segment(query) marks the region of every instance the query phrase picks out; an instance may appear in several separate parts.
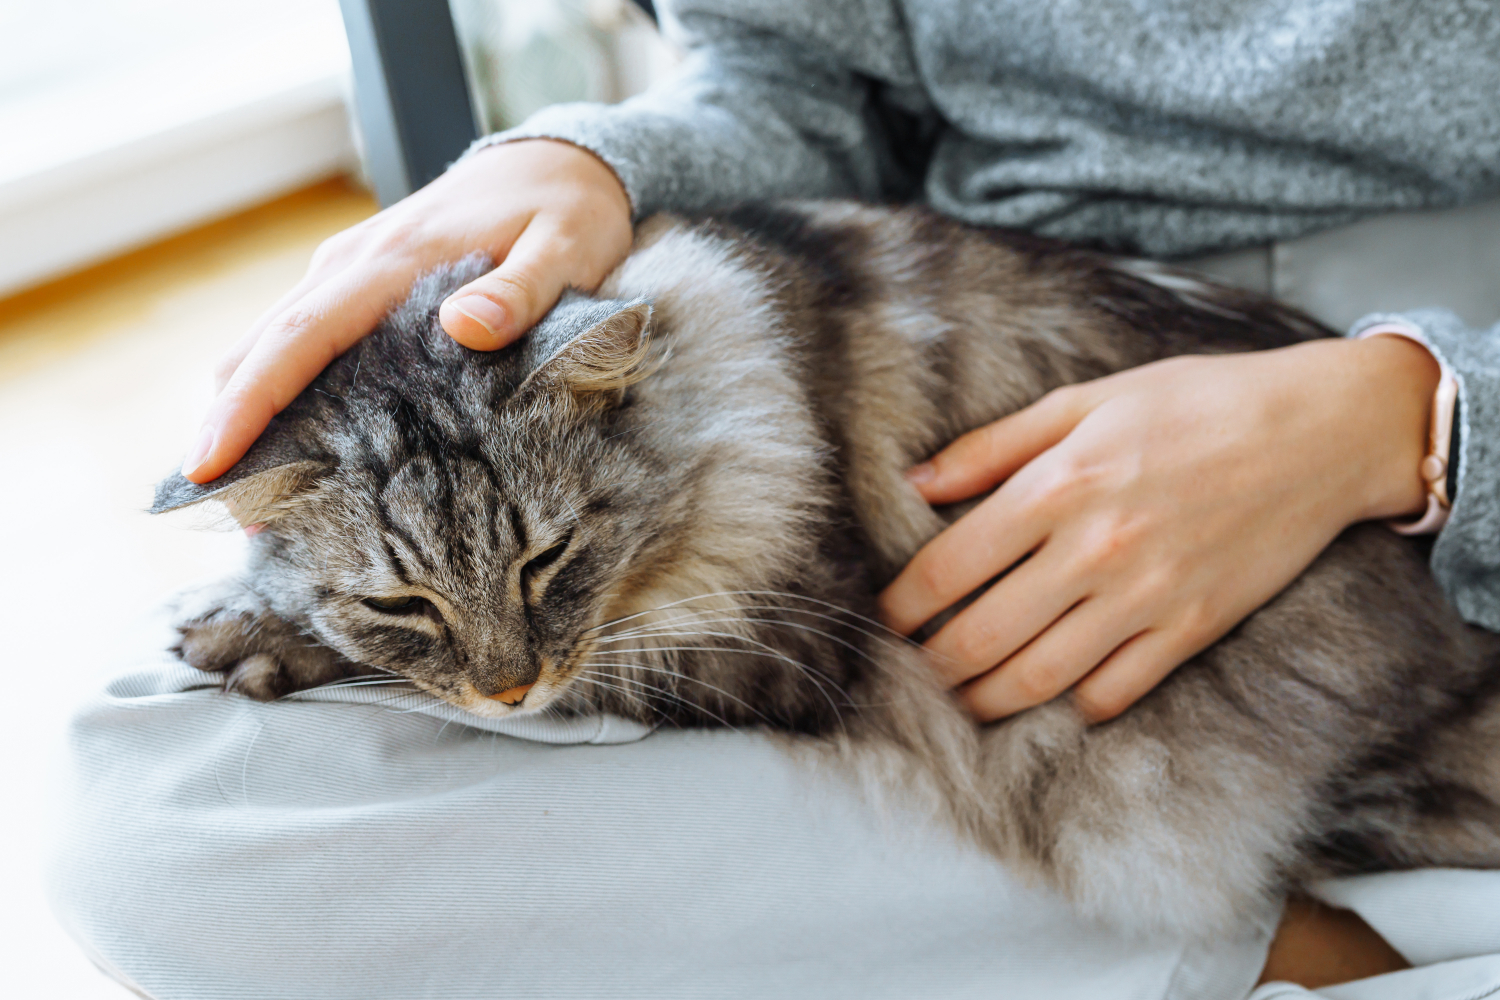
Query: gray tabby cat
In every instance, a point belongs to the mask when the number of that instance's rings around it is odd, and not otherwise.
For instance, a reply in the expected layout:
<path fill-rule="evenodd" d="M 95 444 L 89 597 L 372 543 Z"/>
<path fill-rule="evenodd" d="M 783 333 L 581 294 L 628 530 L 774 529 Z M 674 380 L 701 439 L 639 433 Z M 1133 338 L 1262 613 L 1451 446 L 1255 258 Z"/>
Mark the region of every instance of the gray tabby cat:
<path fill-rule="evenodd" d="M 1349 529 L 1293 585 L 1117 720 L 1090 728 L 1064 698 L 995 725 L 977 727 L 936 684 L 918 648 L 874 624 L 874 593 L 958 512 L 932 510 L 905 481 L 902 471 L 963 432 L 1016 410 L 1056 387 L 1175 354 L 1248 351 L 1327 334 L 1270 302 L 1150 267 L 1005 232 L 969 228 L 924 210 L 825 204 L 750 208 L 694 221 L 660 216 L 640 227 L 634 251 L 593 297 L 571 294 L 519 344 L 489 355 L 455 345 L 434 318 L 444 295 L 489 266 L 474 258 L 425 278 L 373 335 L 334 362 L 225 477 L 201 487 L 173 475 L 159 487 L 154 512 L 218 498 L 254 533 L 248 570 L 182 612 L 180 656 L 261 700 L 372 671 L 390 671 L 476 714 L 604 711 L 655 723 L 771 727 L 836 745 L 876 780 L 928 796 L 960 830 L 1009 863 L 1039 875 L 1091 914 L 1137 929 L 1209 935 L 1264 915 L 1287 883 L 1328 874 L 1426 865 L 1489 866 L 1500 864 L 1499 637 L 1462 624 L 1428 574 L 1422 545 L 1370 524 Z"/>

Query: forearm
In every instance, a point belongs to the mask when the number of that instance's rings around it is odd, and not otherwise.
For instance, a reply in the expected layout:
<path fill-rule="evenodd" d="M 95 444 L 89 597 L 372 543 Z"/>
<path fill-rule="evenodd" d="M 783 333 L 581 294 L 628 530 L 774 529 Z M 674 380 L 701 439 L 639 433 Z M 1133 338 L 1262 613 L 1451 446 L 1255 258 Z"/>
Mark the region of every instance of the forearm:
<path fill-rule="evenodd" d="M 478 147 L 525 138 L 551 138 L 570 142 L 594 153 L 614 170 L 628 193 L 635 219 L 662 210 L 690 211 L 752 199 L 803 197 L 879 198 L 881 191 L 882 140 L 867 115 L 870 80 L 845 67 L 835 54 L 782 37 L 746 29 L 742 35 L 699 46 L 679 73 L 620 105 L 566 104 L 546 108 L 518 127 L 481 140 Z"/>
<path fill-rule="evenodd" d="M 1309 389 L 1334 393 L 1347 416 L 1343 432 L 1348 448 L 1348 462 L 1358 485 L 1352 519 L 1401 518 L 1420 513 L 1425 508 L 1427 488 L 1419 470 L 1427 451 L 1431 409 L 1441 366 L 1424 347 L 1403 337 L 1379 336 L 1366 339 L 1315 342 L 1302 348 L 1316 350 L 1328 356 L 1328 369 L 1320 374 L 1323 384 Z"/>

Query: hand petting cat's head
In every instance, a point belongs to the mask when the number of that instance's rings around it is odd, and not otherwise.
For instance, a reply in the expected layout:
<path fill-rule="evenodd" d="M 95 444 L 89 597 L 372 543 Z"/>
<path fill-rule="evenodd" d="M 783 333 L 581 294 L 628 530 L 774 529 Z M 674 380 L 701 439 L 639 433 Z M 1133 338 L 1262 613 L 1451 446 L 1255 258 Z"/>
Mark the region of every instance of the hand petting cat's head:
<path fill-rule="evenodd" d="M 580 668 L 576 651 L 633 572 L 652 533 L 652 514 L 669 501 L 679 469 L 617 431 L 630 385 L 650 368 L 647 301 L 598 300 L 570 292 L 542 323 L 516 344 L 488 354 L 456 345 L 436 324 L 436 308 L 446 294 L 488 268 L 488 261 L 472 258 L 427 277 L 376 332 L 336 361 L 278 417 L 247 455 L 220 479 L 200 486 L 174 474 L 159 485 L 153 513 L 215 499 L 223 502 L 240 525 L 252 530 L 250 578 L 276 612 L 352 661 L 390 670 L 475 713 L 495 716 L 554 702 Z"/>

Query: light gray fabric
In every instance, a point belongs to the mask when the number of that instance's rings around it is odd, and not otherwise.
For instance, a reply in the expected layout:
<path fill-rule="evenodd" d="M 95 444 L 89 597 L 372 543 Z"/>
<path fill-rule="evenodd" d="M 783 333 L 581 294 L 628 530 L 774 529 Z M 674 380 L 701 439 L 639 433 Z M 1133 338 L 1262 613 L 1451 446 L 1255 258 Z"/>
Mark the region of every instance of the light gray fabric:
<path fill-rule="evenodd" d="M 639 215 L 764 197 L 811 196 L 905 197 L 920 189 L 938 209 L 972 222 L 1022 227 L 1055 237 L 1101 241 L 1118 249 L 1171 258 L 1282 239 L 1388 211 L 1456 205 L 1500 192 L 1500 8 L 1487 0 L 878 0 L 664 0 L 664 31 L 694 52 L 685 73 L 618 107 L 563 105 L 544 110 L 502 138 L 546 134 L 594 149 L 621 174 Z"/>
<path fill-rule="evenodd" d="M 1371 312 L 1394 313 L 1442 304 L 1473 329 L 1483 330 L 1500 319 L 1500 202 L 1499 198 L 1457 209 L 1394 213 L 1288 241 L 1182 261 L 1185 267 L 1229 284 L 1269 295 L 1301 309 L 1336 330 L 1346 329 Z"/>
<path fill-rule="evenodd" d="M 1076 920 L 1056 898 L 1027 886 L 897 804 L 878 810 L 838 776 L 758 733 L 658 731 L 591 721 L 536 720 L 503 736 L 506 721 L 467 716 L 413 692 L 344 687 L 265 705 L 211 690 L 202 676 L 157 654 L 91 699 L 74 719 L 59 777 L 56 847 L 48 875 L 56 914 L 103 970 L 157 1000 L 562 997 L 992 998 L 1212 1000 L 1247 996 L 1265 958 L 1265 928 L 1213 946 L 1137 942 Z M 1419 969 L 1311 993 L 1283 983 L 1260 988 L 1254 1000 L 1317 996 L 1354 1000 L 1477 1000 L 1500 992 L 1500 873 L 1432 870 L 1332 880 L 1313 888 L 1327 903 L 1356 910 Z"/>
<path fill-rule="evenodd" d="M 1394 213 L 1273 246 L 1273 295 L 1310 313 L 1337 329 L 1346 329 L 1361 316 L 1373 312 L 1395 313 L 1439 305 L 1457 315 L 1472 329 L 1483 330 L 1500 320 L 1500 198 L 1460 208 L 1429 212 Z"/>
<path fill-rule="evenodd" d="M 535 727 L 528 734 L 560 746 L 500 735 L 481 718 L 444 718 L 406 694 L 389 701 L 356 687 L 265 705 L 203 688 L 203 677 L 162 660 L 120 678 L 81 710 L 70 731 L 50 883 L 57 915 L 104 968 L 158 1000 L 562 997 L 929 998 L 1045 997 L 1049 1000 L 1238 1000 L 1250 990 L 1265 956 L 1265 929 L 1213 946 L 1141 943 L 1078 921 L 1059 900 L 1021 884 L 993 862 L 895 805 L 881 813 L 843 780 L 757 733 L 660 731 L 630 743 L 601 744 L 594 730 Z"/>

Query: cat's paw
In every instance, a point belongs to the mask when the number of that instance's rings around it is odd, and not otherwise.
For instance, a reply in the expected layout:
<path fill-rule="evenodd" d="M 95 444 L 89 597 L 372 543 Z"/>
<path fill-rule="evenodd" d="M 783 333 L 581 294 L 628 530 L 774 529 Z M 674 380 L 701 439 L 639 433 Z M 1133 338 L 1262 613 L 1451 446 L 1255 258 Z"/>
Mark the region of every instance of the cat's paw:
<path fill-rule="evenodd" d="M 188 664 L 203 671 L 222 674 L 225 690 L 265 701 L 361 673 L 358 667 L 270 611 L 258 595 L 238 581 L 229 580 L 183 596 L 178 605 L 174 623 L 181 638 L 171 651 Z"/>

